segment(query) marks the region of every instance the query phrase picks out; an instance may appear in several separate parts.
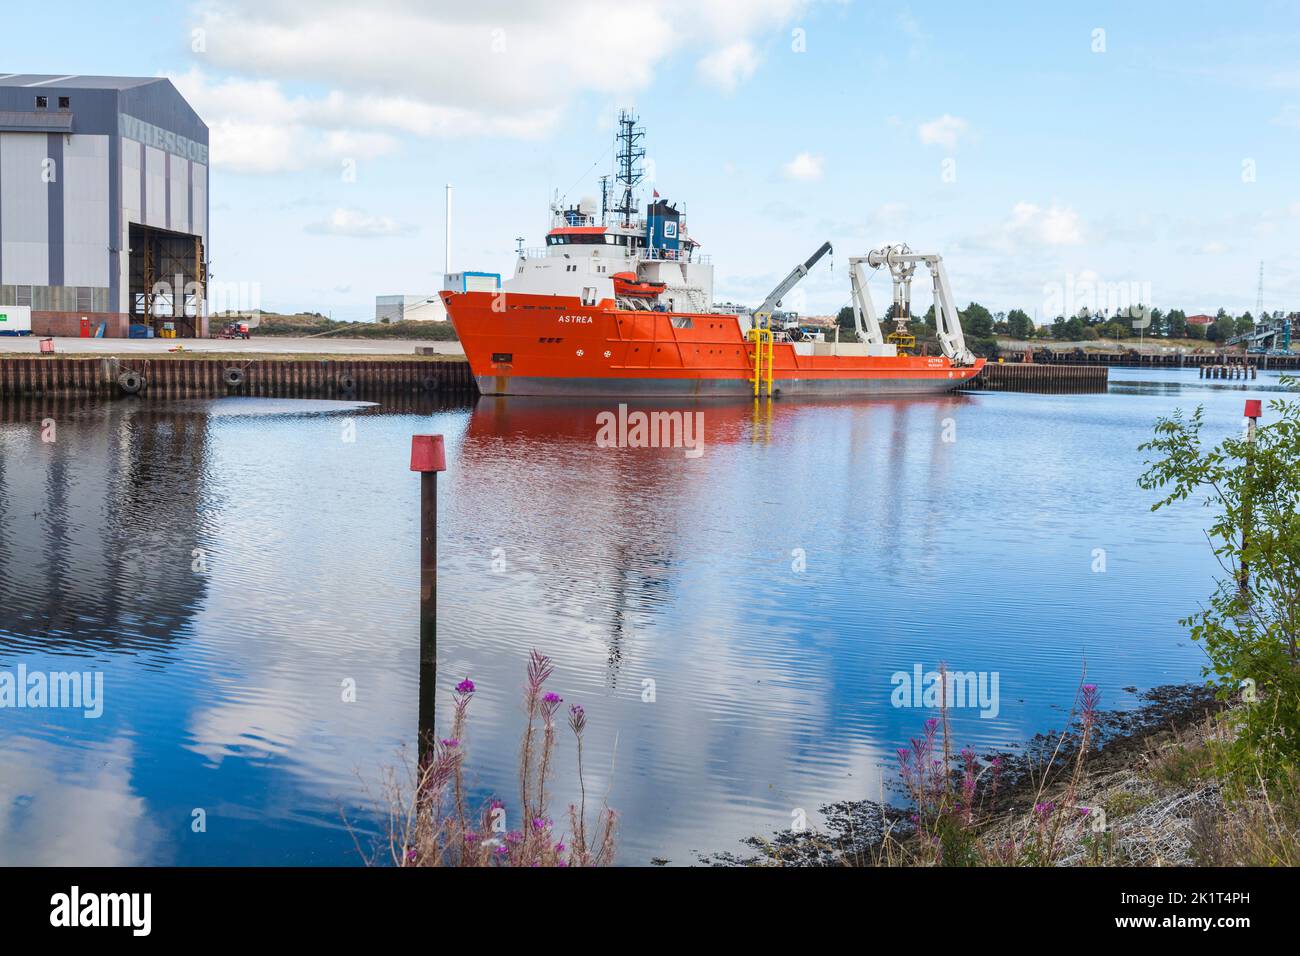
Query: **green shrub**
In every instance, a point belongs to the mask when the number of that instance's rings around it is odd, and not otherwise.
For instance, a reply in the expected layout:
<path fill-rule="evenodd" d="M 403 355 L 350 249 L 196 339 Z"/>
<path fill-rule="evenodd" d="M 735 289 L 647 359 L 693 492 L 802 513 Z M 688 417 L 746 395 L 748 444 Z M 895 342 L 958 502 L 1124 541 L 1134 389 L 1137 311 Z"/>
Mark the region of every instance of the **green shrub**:
<path fill-rule="evenodd" d="M 1202 494 L 1215 517 L 1206 534 L 1224 573 L 1207 605 L 1183 621 L 1210 659 L 1205 672 L 1223 699 L 1243 702 L 1230 713 L 1236 733 L 1225 754 L 1225 772 L 1250 778 L 1282 779 L 1300 764 L 1300 659 L 1297 654 L 1300 615 L 1300 402 L 1283 398 L 1268 403 L 1270 422 L 1259 426 L 1253 446 L 1245 436 L 1230 437 L 1210 449 L 1202 442 L 1203 408 L 1186 419 L 1180 411 L 1156 422 L 1155 437 L 1140 448 L 1157 455 L 1139 481 L 1142 488 L 1168 491 L 1153 510 Z M 1288 388 L 1296 389 L 1296 379 L 1283 378 Z"/>

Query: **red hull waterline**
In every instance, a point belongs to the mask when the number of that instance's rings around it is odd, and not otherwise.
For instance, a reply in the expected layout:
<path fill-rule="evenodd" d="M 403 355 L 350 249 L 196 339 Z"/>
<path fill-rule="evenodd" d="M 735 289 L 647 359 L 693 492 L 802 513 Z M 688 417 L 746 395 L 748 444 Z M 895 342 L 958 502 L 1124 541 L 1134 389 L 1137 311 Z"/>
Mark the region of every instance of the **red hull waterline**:
<path fill-rule="evenodd" d="M 576 297 L 539 294 L 471 291 L 441 293 L 482 394 L 488 395 L 639 397 L 752 397 L 753 344 L 745 339 L 735 315 L 618 310 L 611 299 L 587 307 Z M 950 390 L 978 374 L 985 360 L 960 368 L 942 356 L 871 356 L 842 354 L 853 347 L 779 342 L 773 346 L 773 388 L 783 396 L 922 395 Z M 803 354 L 811 350 L 836 354 Z"/>

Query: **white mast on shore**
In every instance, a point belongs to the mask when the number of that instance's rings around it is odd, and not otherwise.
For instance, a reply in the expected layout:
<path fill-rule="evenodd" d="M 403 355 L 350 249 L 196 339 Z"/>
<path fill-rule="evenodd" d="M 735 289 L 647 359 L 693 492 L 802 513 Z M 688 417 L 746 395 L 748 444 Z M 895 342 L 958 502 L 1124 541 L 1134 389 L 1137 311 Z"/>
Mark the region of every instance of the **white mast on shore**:
<path fill-rule="evenodd" d="M 451 271 L 452 202 L 452 184 L 446 184 L 445 205 L 445 273 L 450 275 Z"/>

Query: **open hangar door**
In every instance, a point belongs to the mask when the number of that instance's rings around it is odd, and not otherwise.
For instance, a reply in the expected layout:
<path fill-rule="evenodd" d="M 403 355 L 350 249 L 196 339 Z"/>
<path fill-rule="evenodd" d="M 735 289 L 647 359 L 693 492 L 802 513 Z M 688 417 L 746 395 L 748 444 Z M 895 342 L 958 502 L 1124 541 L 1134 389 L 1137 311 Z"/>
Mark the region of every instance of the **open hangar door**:
<path fill-rule="evenodd" d="M 155 336 L 163 337 L 169 322 L 176 337 L 190 338 L 206 337 L 208 332 L 205 308 L 207 276 L 202 238 L 197 235 L 177 232 L 131 223 L 129 229 L 130 254 L 129 258 L 130 324 L 152 327 Z"/>

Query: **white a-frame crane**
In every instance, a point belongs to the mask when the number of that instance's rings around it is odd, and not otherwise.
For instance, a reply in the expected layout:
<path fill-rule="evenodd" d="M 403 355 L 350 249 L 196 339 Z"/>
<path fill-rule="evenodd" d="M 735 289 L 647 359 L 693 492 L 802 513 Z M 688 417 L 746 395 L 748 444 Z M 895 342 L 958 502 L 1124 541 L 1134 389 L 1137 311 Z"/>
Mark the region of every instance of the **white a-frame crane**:
<path fill-rule="evenodd" d="M 942 350 L 955 367 L 975 364 L 975 355 L 966 347 L 958 313 L 952 297 L 941 255 L 914 253 L 905 243 L 883 246 L 863 256 L 848 259 L 855 326 L 860 341 L 883 348 L 885 344 L 879 321 L 875 313 L 867 286 L 868 277 L 863 267 L 877 268 L 887 266 L 892 277 L 894 313 L 902 329 L 911 313 L 911 280 L 918 263 L 924 263 L 932 275 L 937 337 Z"/>

